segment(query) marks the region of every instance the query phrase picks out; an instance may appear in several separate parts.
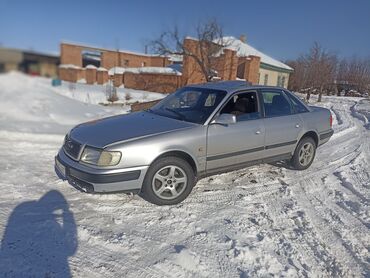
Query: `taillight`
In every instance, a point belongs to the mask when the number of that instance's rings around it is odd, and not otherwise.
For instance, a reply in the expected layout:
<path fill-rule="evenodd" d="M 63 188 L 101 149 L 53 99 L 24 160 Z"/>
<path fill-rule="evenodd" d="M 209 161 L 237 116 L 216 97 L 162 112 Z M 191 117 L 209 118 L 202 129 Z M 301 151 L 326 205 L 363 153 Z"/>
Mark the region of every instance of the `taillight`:
<path fill-rule="evenodd" d="M 333 119 L 331 112 L 330 115 L 330 127 L 332 127 Z"/>

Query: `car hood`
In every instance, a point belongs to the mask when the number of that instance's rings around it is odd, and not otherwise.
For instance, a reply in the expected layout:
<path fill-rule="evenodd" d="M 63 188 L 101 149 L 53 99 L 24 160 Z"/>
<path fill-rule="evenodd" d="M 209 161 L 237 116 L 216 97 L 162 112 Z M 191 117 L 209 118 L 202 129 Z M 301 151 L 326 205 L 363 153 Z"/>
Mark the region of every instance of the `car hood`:
<path fill-rule="evenodd" d="M 70 135 L 72 139 L 84 144 L 95 147 L 102 148 L 108 145 L 118 142 L 156 134 L 166 132 L 192 127 L 196 124 L 177 120 L 147 112 L 135 112 L 129 114 L 110 117 L 84 123 L 77 126 L 71 130 Z"/>

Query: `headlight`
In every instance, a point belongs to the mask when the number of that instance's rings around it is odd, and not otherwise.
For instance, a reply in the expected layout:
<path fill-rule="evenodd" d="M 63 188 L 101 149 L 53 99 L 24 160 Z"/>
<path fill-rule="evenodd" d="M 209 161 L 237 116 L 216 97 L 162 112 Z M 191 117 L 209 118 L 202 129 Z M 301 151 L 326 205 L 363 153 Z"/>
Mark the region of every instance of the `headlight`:
<path fill-rule="evenodd" d="M 90 164 L 100 166 L 112 166 L 116 165 L 120 162 L 121 156 L 121 152 L 115 151 L 109 151 L 101 150 L 89 147 L 85 147 L 85 148 L 81 156 L 81 161 Z"/>

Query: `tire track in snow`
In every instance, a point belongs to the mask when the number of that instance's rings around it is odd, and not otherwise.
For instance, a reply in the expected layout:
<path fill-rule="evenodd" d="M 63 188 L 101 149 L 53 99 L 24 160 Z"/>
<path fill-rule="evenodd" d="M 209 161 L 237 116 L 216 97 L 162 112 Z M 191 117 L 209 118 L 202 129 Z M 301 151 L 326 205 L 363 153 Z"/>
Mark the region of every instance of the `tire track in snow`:
<path fill-rule="evenodd" d="M 270 198 L 268 214 L 271 214 L 271 218 L 276 220 L 276 227 L 284 227 L 293 231 L 289 233 L 290 237 L 289 237 L 279 229 L 277 229 L 276 236 L 279 240 L 275 243 L 278 253 L 286 253 L 289 264 L 294 265 L 302 276 L 308 277 L 310 273 L 319 273 L 329 275 L 338 274 L 338 270 L 341 269 L 341 265 L 336 262 L 335 257 L 331 256 L 327 251 L 317 240 L 317 234 L 312 230 L 312 226 L 306 223 L 307 222 L 305 214 L 297 201 L 294 197 L 294 193 L 284 199 L 279 196 L 275 198 Z M 292 192 L 288 187 L 287 189 L 291 194 Z M 293 233 L 295 240 L 291 239 Z M 296 265 L 300 263 L 300 268 Z M 291 224 L 293 220 L 295 224 Z"/>
<path fill-rule="evenodd" d="M 308 183 L 302 182 L 299 188 L 296 188 L 300 191 L 293 191 L 299 203 L 303 208 L 314 227 L 319 238 L 324 241 L 326 246 L 328 246 L 331 252 L 331 256 L 335 257 L 345 269 L 345 273 L 340 273 L 341 275 L 348 276 L 352 275 L 355 273 L 359 274 L 361 273 L 365 273 L 366 267 L 361 261 L 360 262 L 348 243 L 343 239 L 336 226 L 341 224 L 336 224 L 332 222 L 328 221 L 323 212 L 316 207 L 309 195 L 305 191 L 305 187 Z"/>

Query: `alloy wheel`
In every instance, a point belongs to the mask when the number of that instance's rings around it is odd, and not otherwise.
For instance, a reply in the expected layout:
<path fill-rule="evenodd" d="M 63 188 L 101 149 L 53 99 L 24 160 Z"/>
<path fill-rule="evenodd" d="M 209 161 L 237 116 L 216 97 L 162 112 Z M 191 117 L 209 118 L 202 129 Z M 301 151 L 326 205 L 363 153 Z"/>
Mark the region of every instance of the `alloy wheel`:
<path fill-rule="evenodd" d="M 162 168 L 157 171 L 154 176 L 152 182 L 152 188 L 154 192 L 158 197 L 162 199 L 171 200 L 177 198 L 185 189 L 187 185 L 187 176 L 184 170 L 177 166 L 173 165 L 169 165 Z"/>
<path fill-rule="evenodd" d="M 306 166 L 310 164 L 314 156 L 314 146 L 309 142 L 305 143 L 305 145 L 304 143 L 299 152 L 299 162 L 302 166 Z"/>

